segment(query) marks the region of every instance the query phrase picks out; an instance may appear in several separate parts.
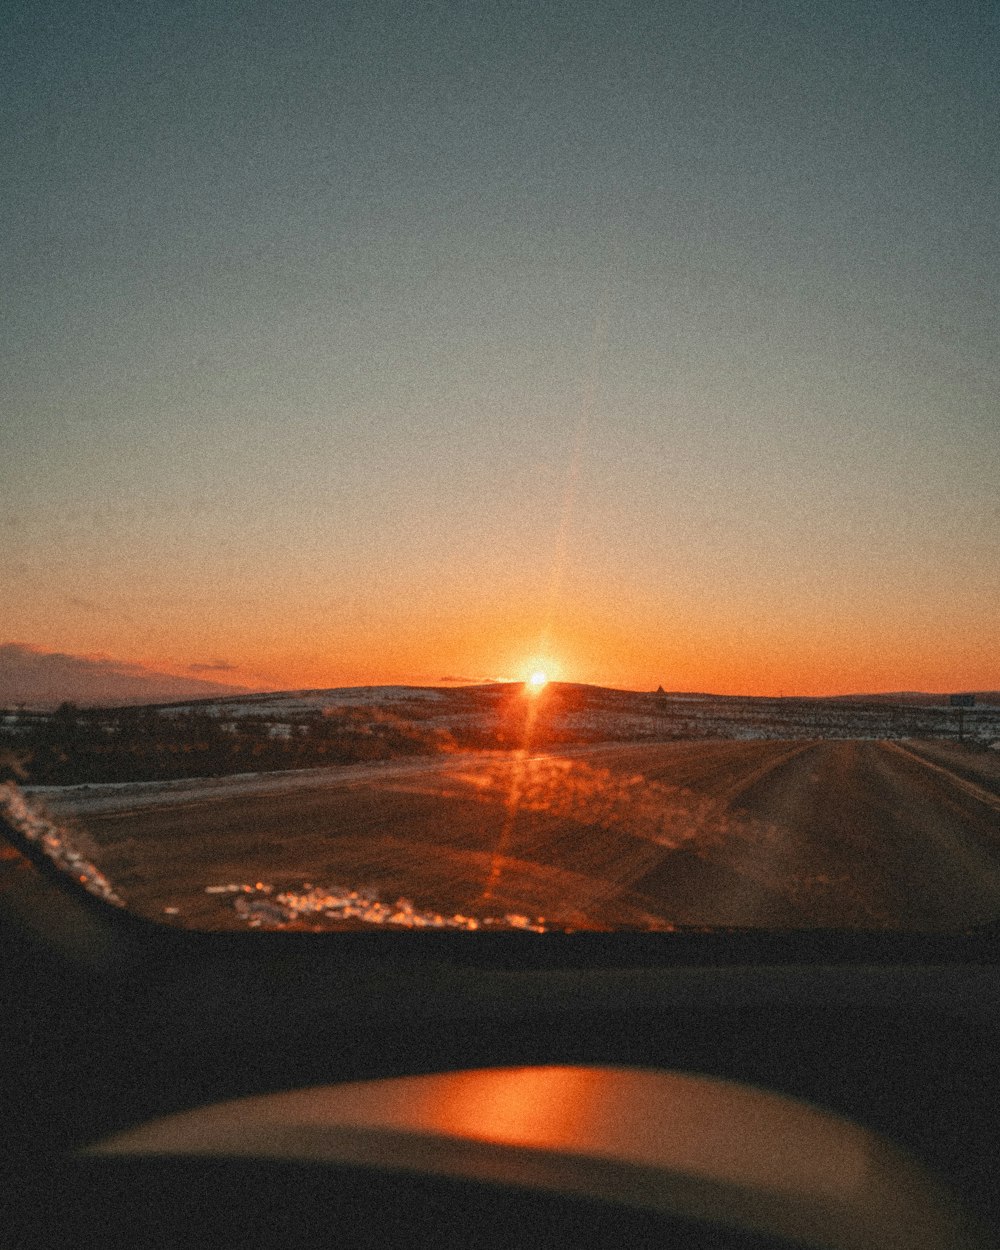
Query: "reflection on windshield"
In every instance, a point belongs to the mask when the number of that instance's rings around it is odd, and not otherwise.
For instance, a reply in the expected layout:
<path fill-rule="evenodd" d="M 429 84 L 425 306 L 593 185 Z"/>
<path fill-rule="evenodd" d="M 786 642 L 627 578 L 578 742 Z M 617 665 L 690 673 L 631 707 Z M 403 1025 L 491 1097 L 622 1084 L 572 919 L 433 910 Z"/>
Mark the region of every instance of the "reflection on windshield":
<path fill-rule="evenodd" d="M 13 783 L 2 783 L 0 787 L 0 817 L 7 822 L 14 831 L 41 850 L 53 864 L 92 894 L 116 906 L 126 905 L 106 877 L 80 850 L 81 834 L 47 813 L 43 806 L 26 798 Z M 83 834 L 82 841 L 88 841 Z"/>
<path fill-rule="evenodd" d="M 306 883 L 299 891 L 287 890 L 277 892 L 268 884 L 258 882 L 252 885 L 231 884 L 205 887 L 205 894 L 234 894 L 233 910 L 252 927 L 281 928 L 298 921 L 340 922 L 337 927 L 350 924 L 385 926 L 413 929 L 454 929 L 468 931 L 483 929 L 515 929 L 523 931 L 545 932 L 547 928 L 544 918 L 530 919 L 526 916 L 510 913 L 500 916 L 443 915 L 437 912 L 419 910 L 409 899 L 399 898 L 391 904 L 382 901 L 374 889 L 350 890 L 342 886 L 323 890 Z"/>

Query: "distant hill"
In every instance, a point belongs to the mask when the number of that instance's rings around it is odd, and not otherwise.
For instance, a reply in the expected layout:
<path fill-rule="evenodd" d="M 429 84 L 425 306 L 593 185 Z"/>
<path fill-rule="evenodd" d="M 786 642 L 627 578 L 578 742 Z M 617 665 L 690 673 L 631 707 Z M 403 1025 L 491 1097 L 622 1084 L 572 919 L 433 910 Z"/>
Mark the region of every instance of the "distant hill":
<path fill-rule="evenodd" d="M 854 694 L 829 696 L 830 701 L 856 703 L 879 704 L 888 704 L 906 706 L 948 706 L 950 693 L 973 694 L 977 703 L 986 706 L 1000 706 L 1000 691 L 956 691 L 947 693 L 907 692 L 896 692 L 873 694 Z"/>
<path fill-rule="evenodd" d="M 318 705 L 385 704 L 425 699 L 481 700 L 490 706 L 519 683 L 460 683 L 456 678 L 435 686 L 385 685 L 257 692 L 246 686 L 159 672 L 142 666 L 108 658 L 47 651 L 21 642 L 0 643 L 0 707 L 20 705 L 45 710 L 69 700 L 82 706 L 169 705 L 223 701 L 251 702 L 257 707 L 292 701 Z M 552 682 L 552 688 L 585 703 L 619 707 L 634 700 L 668 704 L 765 704 L 822 703 L 939 708 L 948 705 L 948 694 L 908 691 L 811 697 L 751 696 L 690 691 L 632 691 L 582 683 Z M 978 706 L 1000 706 L 1000 691 L 973 691 Z M 207 666 L 191 665 L 196 671 Z"/>

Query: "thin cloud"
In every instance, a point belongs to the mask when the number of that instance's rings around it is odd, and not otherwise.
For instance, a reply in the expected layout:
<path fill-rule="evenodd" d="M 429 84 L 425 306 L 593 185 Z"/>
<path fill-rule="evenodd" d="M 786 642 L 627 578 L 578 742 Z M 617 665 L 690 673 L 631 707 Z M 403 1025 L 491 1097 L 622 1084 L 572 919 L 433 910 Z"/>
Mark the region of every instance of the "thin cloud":
<path fill-rule="evenodd" d="M 188 667 L 189 671 L 196 672 L 234 672 L 239 671 L 238 667 L 224 660 L 214 660 L 207 662 L 199 662 L 191 663 Z"/>
<path fill-rule="evenodd" d="M 11 642 L 0 645 L 0 705 L 23 704 L 42 707 L 69 701 L 90 705 L 103 705 L 159 702 L 248 692 L 248 688 L 159 672 L 140 665 L 103 656 L 87 656 L 45 651 L 29 644 Z"/>

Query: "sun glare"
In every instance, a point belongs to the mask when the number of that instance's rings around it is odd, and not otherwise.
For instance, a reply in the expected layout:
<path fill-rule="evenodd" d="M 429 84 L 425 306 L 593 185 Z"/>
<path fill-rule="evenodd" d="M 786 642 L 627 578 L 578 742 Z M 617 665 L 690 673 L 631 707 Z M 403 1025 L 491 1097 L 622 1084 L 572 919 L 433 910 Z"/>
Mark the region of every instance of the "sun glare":
<path fill-rule="evenodd" d="M 547 674 L 543 670 L 537 669 L 530 673 L 527 679 L 527 686 L 529 690 L 537 692 L 543 689 L 549 681 Z"/>

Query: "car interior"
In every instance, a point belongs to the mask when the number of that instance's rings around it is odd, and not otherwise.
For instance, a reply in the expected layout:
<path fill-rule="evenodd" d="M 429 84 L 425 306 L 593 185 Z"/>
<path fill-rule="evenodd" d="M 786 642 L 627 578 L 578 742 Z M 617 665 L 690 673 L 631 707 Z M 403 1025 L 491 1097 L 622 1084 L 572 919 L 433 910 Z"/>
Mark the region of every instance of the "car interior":
<path fill-rule="evenodd" d="M 175 930 L 126 912 L 91 894 L 7 824 L 2 881 L 4 1241 L 15 1246 L 650 1245 L 708 1247 L 989 1245 L 1000 1218 L 996 1180 L 999 1094 L 995 1042 L 1000 1011 L 995 929 L 930 935 L 855 931 L 679 931 L 675 933 L 218 933 Z"/>

